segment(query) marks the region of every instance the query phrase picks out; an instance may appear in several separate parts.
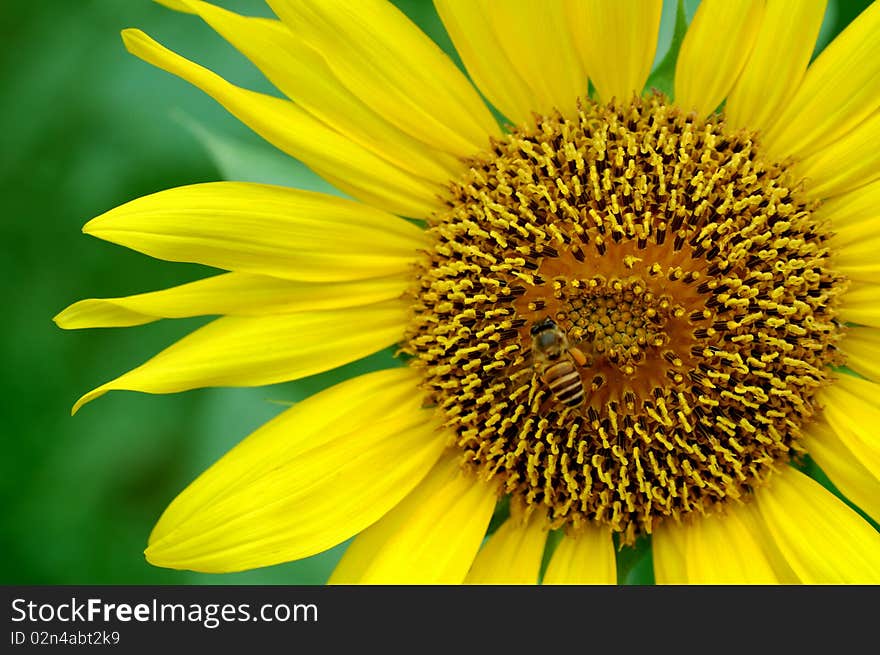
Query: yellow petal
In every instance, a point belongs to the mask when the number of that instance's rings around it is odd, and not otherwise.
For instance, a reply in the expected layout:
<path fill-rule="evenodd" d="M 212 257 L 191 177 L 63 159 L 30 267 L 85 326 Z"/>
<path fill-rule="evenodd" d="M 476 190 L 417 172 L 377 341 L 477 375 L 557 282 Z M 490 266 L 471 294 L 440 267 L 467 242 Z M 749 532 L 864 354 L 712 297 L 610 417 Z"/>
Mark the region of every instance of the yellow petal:
<path fill-rule="evenodd" d="M 311 396 L 274 418 L 237 445 L 222 458 L 224 477 L 202 475 L 185 490 L 186 502 L 174 501 L 167 507 L 151 534 L 151 541 L 163 539 L 173 526 L 184 522 L 212 499 L 221 499 L 232 484 L 247 485 L 257 481 L 274 460 L 299 456 L 311 440 L 315 446 L 385 420 L 423 412 L 424 400 L 417 391 L 421 379 L 413 368 L 401 367 L 369 373 L 347 380 Z M 302 439 L 287 439 L 291 435 L 303 434 Z"/>
<path fill-rule="evenodd" d="M 695 110 L 699 116 L 705 116 L 716 110 L 732 88 L 748 58 L 758 34 L 764 10 L 763 3 L 750 0 L 702 0 L 693 20 L 687 31 L 677 60 L 675 78 L 675 103 L 687 110 Z"/>
<path fill-rule="evenodd" d="M 568 9 L 576 46 L 592 82 L 602 100 L 609 101 L 616 97 L 618 102 L 627 103 L 634 95 L 640 95 L 651 70 L 656 50 L 662 9 L 662 0 L 619 0 L 613 3 L 600 0 L 567 0 Z"/>
<path fill-rule="evenodd" d="M 872 327 L 880 327 L 880 285 L 858 281 L 854 281 L 843 296 L 843 303 L 839 310 L 839 317 L 841 321 Z"/>
<path fill-rule="evenodd" d="M 391 125 L 345 88 L 335 77 L 321 55 L 297 37 L 281 21 L 244 17 L 205 2 L 186 0 L 187 4 L 213 28 L 255 64 L 276 87 L 312 115 L 352 141 L 408 172 L 440 184 L 459 175 L 465 167 L 462 161 L 426 145 Z"/>
<path fill-rule="evenodd" d="M 469 584 L 537 584 L 547 533 L 543 518 L 533 515 L 525 525 L 519 520 L 510 517 L 486 542 L 478 554 L 465 580 Z"/>
<path fill-rule="evenodd" d="M 498 36 L 494 31 L 491 19 L 492 5 L 488 0 L 434 0 L 434 4 L 445 27 L 471 78 L 488 100 L 508 119 L 516 124 L 521 124 L 530 119 L 536 105 L 533 92 L 507 56 Z"/>
<path fill-rule="evenodd" d="M 858 282 L 867 283 L 873 285 L 880 283 L 880 263 L 877 259 L 877 242 L 872 234 L 871 239 L 835 252 L 834 265 L 836 271 L 844 275 L 849 279 Z M 852 300 L 852 296 L 845 296 L 848 300 Z"/>
<path fill-rule="evenodd" d="M 831 220 L 834 231 L 834 242 L 837 246 L 841 246 L 860 241 L 865 237 L 877 231 L 876 222 L 880 217 L 880 179 L 853 190 L 836 196 L 823 202 L 813 213 L 817 220 Z"/>
<path fill-rule="evenodd" d="M 168 50 L 140 31 L 131 29 L 123 31 L 123 39 L 128 50 L 145 61 L 182 78 L 207 93 L 245 124 L 273 145 L 300 160 L 343 191 L 371 205 L 407 216 L 423 218 L 443 206 L 440 197 L 442 186 L 404 171 L 340 134 L 289 101 L 236 87 L 210 71 Z"/>
<path fill-rule="evenodd" d="M 355 202 L 322 194 L 279 187 L 246 183 L 222 182 L 174 188 L 133 200 L 90 221 L 82 230 L 88 234 L 164 260 L 200 263 L 219 268 L 305 281 L 347 281 L 409 272 L 416 257 L 416 250 L 425 246 L 424 232 L 409 222 Z"/>
<path fill-rule="evenodd" d="M 253 433 L 205 472 L 172 502 L 154 529 L 145 556 L 157 566 L 213 572 L 237 571 L 303 558 L 335 546 L 375 522 L 402 499 L 423 479 L 442 453 L 446 438 L 429 419 L 430 413 L 417 409 L 416 376 L 404 369 L 374 373 L 350 380 L 303 401 Z"/>
<path fill-rule="evenodd" d="M 880 584 L 880 534 L 857 514 L 818 483 L 792 468 L 787 467 L 784 471 L 777 474 L 755 494 L 758 508 L 768 531 L 791 567 L 805 584 L 843 583 Z"/>
<path fill-rule="evenodd" d="M 852 130 L 803 160 L 795 162 L 792 167 L 793 174 L 806 179 L 805 193 L 808 197 L 818 199 L 828 198 L 849 191 L 873 181 L 880 175 L 880 150 L 877 146 L 880 141 L 880 111 L 877 111 Z"/>
<path fill-rule="evenodd" d="M 462 472 L 460 465 L 460 453 L 453 451 L 443 457 L 421 483 L 398 505 L 357 537 L 348 548 L 330 579 L 331 584 L 462 584 L 484 537 L 497 500 L 497 493 L 490 486 Z"/>
<path fill-rule="evenodd" d="M 821 421 L 816 421 L 809 424 L 806 429 L 803 443 L 810 455 L 826 474 L 837 488 L 851 501 L 877 521 L 880 521 L 880 482 L 858 459 L 844 444 L 827 424 Z"/>
<path fill-rule="evenodd" d="M 728 502 L 725 513 L 696 518 L 687 529 L 685 559 L 688 584 L 775 584 L 780 582 L 761 544 L 761 535 L 756 533 L 742 516 L 743 508 Z"/>
<path fill-rule="evenodd" d="M 788 583 L 797 581 L 782 557 L 776 551 L 775 545 L 763 531 L 763 524 L 753 516 L 753 502 L 743 505 L 730 502 L 725 505 L 724 512 L 709 516 L 695 516 L 682 523 L 666 520 L 656 528 L 652 537 L 652 550 L 656 583 L 661 584 L 745 584 Z"/>
<path fill-rule="evenodd" d="M 839 346 L 846 356 L 846 366 L 875 382 L 880 382 L 880 329 L 866 327 L 851 327 L 847 331 Z"/>
<path fill-rule="evenodd" d="M 656 583 L 661 585 L 682 584 L 688 584 L 688 576 L 686 560 L 686 535 L 690 525 L 675 522 L 671 520 L 665 520 L 654 530 L 651 540 L 654 573 Z"/>
<path fill-rule="evenodd" d="M 340 82 L 378 114 L 408 134 L 430 146 L 465 158 L 488 147 L 490 136 L 500 136 L 497 124 L 473 87 L 445 53 L 392 4 L 383 0 L 360 0 L 357 4 L 303 0 L 268 0 L 268 4 L 295 34 L 317 50 Z"/>
<path fill-rule="evenodd" d="M 766 132 L 762 140 L 770 155 L 777 158 L 809 155 L 832 143 L 861 123 L 880 106 L 880 87 L 876 82 L 880 74 L 880 3 L 875 2 L 867 8 L 840 34 L 830 43 L 810 66 L 796 92 Z"/>
<path fill-rule="evenodd" d="M 564 536 L 553 553 L 543 579 L 543 584 L 617 584 L 616 561 L 613 542 L 610 531 L 600 528 L 590 526 L 577 533 Z"/>
<path fill-rule="evenodd" d="M 227 273 L 166 289 L 124 297 L 81 300 L 69 306 L 53 319 L 58 326 L 64 329 L 76 329 L 100 327 L 122 327 L 140 325 L 164 318 L 179 318 L 207 315 L 253 316 L 310 311 L 365 305 L 401 297 L 411 283 L 409 276 L 402 275 L 345 282 L 320 283 L 295 281 L 245 273 Z"/>
<path fill-rule="evenodd" d="M 111 390 L 128 390 L 149 393 L 171 393 L 208 386 L 258 386 L 297 379 L 325 371 L 366 356 L 400 340 L 408 315 L 407 305 L 397 300 L 362 307 L 254 317 L 222 317 L 193 332 L 136 368 L 84 395 L 73 407 L 74 413 L 83 405 Z"/>
<path fill-rule="evenodd" d="M 780 584 L 790 585 L 802 583 L 800 579 L 791 567 L 783 553 L 779 549 L 773 536 L 769 533 L 757 503 L 752 496 L 745 502 L 736 506 L 738 517 L 748 531 L 755 537 Z"/>
<path fill-rule="evenodd" d="M 489 2 L 484 9 L 496 38 L 510 64 L 530 90 L 530 106 L 520 110 L 527 112 L 530 119 L 532 113 L 547 114 L 556 109 L 569 116 L 577 110 L 577 98 L 586 96 L 588 89 L 588 80 L 574 45 L 564 5 L 560 2 L 538 3 L 527 0 L 508 0 L 503 10 L 499 10 L 497 3 Z"/>
<path fill-rule="evenodd" d="M 827 0 L 768 0 L 752 52 L 746 64 L 728 96 L 725 106 L 725 117 L 731 127 L 759 130 L 767 127 L 795 93 L 807 69 L 823 19 Z"/>
<path fill-rule="evenodd" d="M 822 203 L 814 213 L 817 221 L 827 220 L 831 222 L 833 233 L 831 244 L 835 267 L 853 280 L 876 283 L 880 282 L 876 253 L 880 247 L 877 225 L 880 220 L 880 179 L 876 181 L 839 195 Z"/>
<path fill-rule="evenodd" d="M 816 215 L 817 220 L 830 220 L 833 231 L 831 250 L 835 268 L 852 280 L 876 284 L 880 282 L 880 264 L 876 255 L 880 247 L 880 231 L 877 227 L 880 216 L 880 179 L 878 181 L 837 197 L 823 204 Z"/>
<path fill-rule="evenodd" d="M 851 375 L 839 374 L 832 384 L 820 391 L 819 400 L 822 405 L 825 419 L 840 440 L 876 478 L 880 481 L 880 439 L 877 438 L 876 429 L 880 422 L 880 386 L 870 381 L 858 379 Z"/>

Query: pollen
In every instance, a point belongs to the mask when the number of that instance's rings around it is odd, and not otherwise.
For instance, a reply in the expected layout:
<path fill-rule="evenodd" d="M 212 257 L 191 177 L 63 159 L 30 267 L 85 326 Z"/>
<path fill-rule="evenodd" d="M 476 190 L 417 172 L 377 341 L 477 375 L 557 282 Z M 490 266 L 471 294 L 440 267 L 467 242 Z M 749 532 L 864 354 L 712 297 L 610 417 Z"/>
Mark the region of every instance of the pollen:
<path fill-rule="evenodd" d="M 519 512 L 544 514 L 550 527 L 577 530 L 586 525 L 605 525 L 627 544 L 665 519 L 682 520 L 691 512 L 710 513 L 732 498 L 746 500 L 774 469 L 803 453 L 801 431 L 818 410 L 815 395 L 842 361 L 836 345 L 843 329 L 835 308 L 847 281 L 831 269 L 828 226 L 813 217 L 814 206 L 783 163 L 763 158 L 758 135 L 726 128 L 722 114 L 702 120 L 673 106 L 660 94 L 623 105 L 582 101 L 576 115 L 537 116 L 532 124 L 518 127 L 471 161 L 467 174 L 451 184 L 447 209 L 431 217 L 431 244 L 419 264 L 412 292 L 413 311 L 403 348 L 422 375 L 426 393 L 440 413 L 465 468 L 496 484 Z M 579 374 L 586 401 L 574 407 L 562 403 L 547 383 L 540 358 L 533 351 L 532 325 L 552 320 L 572 347 L 584 354 L 566 364 Z"/>

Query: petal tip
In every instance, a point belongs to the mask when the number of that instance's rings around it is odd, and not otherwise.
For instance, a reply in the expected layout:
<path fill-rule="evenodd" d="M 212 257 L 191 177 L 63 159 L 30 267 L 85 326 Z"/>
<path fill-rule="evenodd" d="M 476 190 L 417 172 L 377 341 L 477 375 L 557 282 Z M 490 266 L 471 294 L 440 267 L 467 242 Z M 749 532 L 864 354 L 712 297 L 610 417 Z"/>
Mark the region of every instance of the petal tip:
<path fill-rule="evenodd" d="M 120 31 L 123 42 L 126 46 L 135 41 L 145 38 L 149 38 L 143 31 L 138 28 L 126 28 Z"/>
<path fill-rule="evenodd" d="M 64 324 L 65 322 L 65 316 L 68 312 L 68 308 L 66 308 L 51 318 L 51 320 L 58 328 L 63 329 L 67 329 Z"/>
<path fill-rule="evenodd" d="M 129 53 L 141 59 L 146 60 L 145 53 L 150 46 L 154 47 L 159 46 L 152 38 L 143 31 L 137 28 L 126 28 L 120 32 L 124 46 Z"/>
<path fill-rule="evenodd" d="M 91 219 L 85 223 L 81 229 L 82 233 L 97 238 L 102 239 L 101 233 L 106 232 L 106 226 L 107 218 L 117 213 L 119 209 L 119 206 Z"/>
<path fill-rule="evenodd" d="M 86 404 L 106 393 L 106 389 L 99 387 L 83 395 L 76 401 L 71 410 L 71 416 L 73 416 Z"/>
<path fill-rule="evenodd" d="M 59 329 L 70 330 L 80 327 L 72 317 L 76 312 L 75 308 L 81 305 L 82 301 L 78 301 L 66 307 L 50 319 Z"/>
<path fill-rule="evenodd" d="M 143 550 L 145 559 L 149 564 L 156 567 L 172 569 L 183 569 L 180 565 L 175 563 L 173 560 L 163 556 L 162 549 L 156 547 L 155 543 L 151 543 Z"/>

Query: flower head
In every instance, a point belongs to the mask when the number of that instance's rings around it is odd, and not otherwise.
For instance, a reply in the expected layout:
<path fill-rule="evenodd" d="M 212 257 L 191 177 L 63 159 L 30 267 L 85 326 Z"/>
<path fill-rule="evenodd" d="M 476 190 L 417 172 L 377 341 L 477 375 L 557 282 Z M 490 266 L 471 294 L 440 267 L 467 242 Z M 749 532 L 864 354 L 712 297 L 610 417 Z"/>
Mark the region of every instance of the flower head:
<path fill-rule="evenodd" d="M 356 536 L 332 577 L 333 582 L 537 582 L 545 547 L 554 544 L 544 582 L 615 582 L 615 550 L 650 534 L 659 582 L 880 582 L 880 534 L 854 510 L 793 466 L 809 453 L 846 497 L 875 519 L 880 518 L 880 447 L 870 430 L 879 413 L 873 350 L 879 341 L 873 219 L 880 196 L 880 84 L 880 4 L 873 4 L 810 65 L 824 4 L 703 0 L 691 25 L 649 81 L 660 19 L 660 2 L 511 4 L 436 0 L 435 6 L 474 84 L 504 119 L 500 127 L 470 80 L 396 8 L 380 0 L 352 4 L 269 0 L 280 20 L 246 18 L 197 0 L 164 0 L 164 4 L 200 16 L 252 60 L 289 100 L 242 90 L 134 30 L 123 34 L 132 53 L 199 86 L 270 142 L 302 161 L 354 199 L 230 181 L 173 189 L 133 201 L 89 222 L 85 232 L 163 259 L 204 263 L 229 272 L 175 288 L 129 297 L 80 301 L 55 318 L 62 327 L 135 325 L 166 317 L 222 315 L 146 363 L 85 395 L 76 407 L 114 388 L 164 393 L 211 385 L 257 385 L 299 379 L 398 344 L 401 367 L 353 378 L 294 406 L 247 438 L 183 491 L 155 525 L 146 556 L 156 565 L 210 571 L 240 570 L 306 557 Z M 496 506 L 507 508 L 507 518 L 485 539 Z"/>

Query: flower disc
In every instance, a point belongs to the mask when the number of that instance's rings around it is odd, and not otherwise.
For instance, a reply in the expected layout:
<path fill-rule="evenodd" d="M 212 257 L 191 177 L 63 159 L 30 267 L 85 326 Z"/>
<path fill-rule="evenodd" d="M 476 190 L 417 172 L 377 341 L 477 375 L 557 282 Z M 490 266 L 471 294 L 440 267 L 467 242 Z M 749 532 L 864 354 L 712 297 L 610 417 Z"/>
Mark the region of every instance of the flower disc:
<path fill-rule="evenodd" d="M 840 359 L 835 345 L 841 331 L 834 308 L 845 281 L 830 268 L 827 227 L 815 221 L 798 185 L 781 164 L 763 159 L 754 134 L 728 131 L 719 115 L 703 120 L 682 112 L 658 95 L 622 106 L 583 101 L 577 117 L 538 117 L 533 125 L 518 128 L 472 162 L 468 174 L 453 184 L 448 210 L 432 218 L 432 245 L 420 265 L 405 350 L 423 372 L 425 388 L 453 433 L 465 466 L 498 483 L 520 510 L 544 512 L 553 527 L 603 523 L 629 542 L 665 517 L 708 511 L 726 499 L 743 497 L 774 468 L 800 453 L 801 428 L 817 410 L 813 398 Z M 576 407 L 562 402 L 547 381 L 546 367 L 533 351 L 532 326 L 549 318 L 586 359 L 566 358 L 564 366 L 577 372 L 586 400 Z"/>

